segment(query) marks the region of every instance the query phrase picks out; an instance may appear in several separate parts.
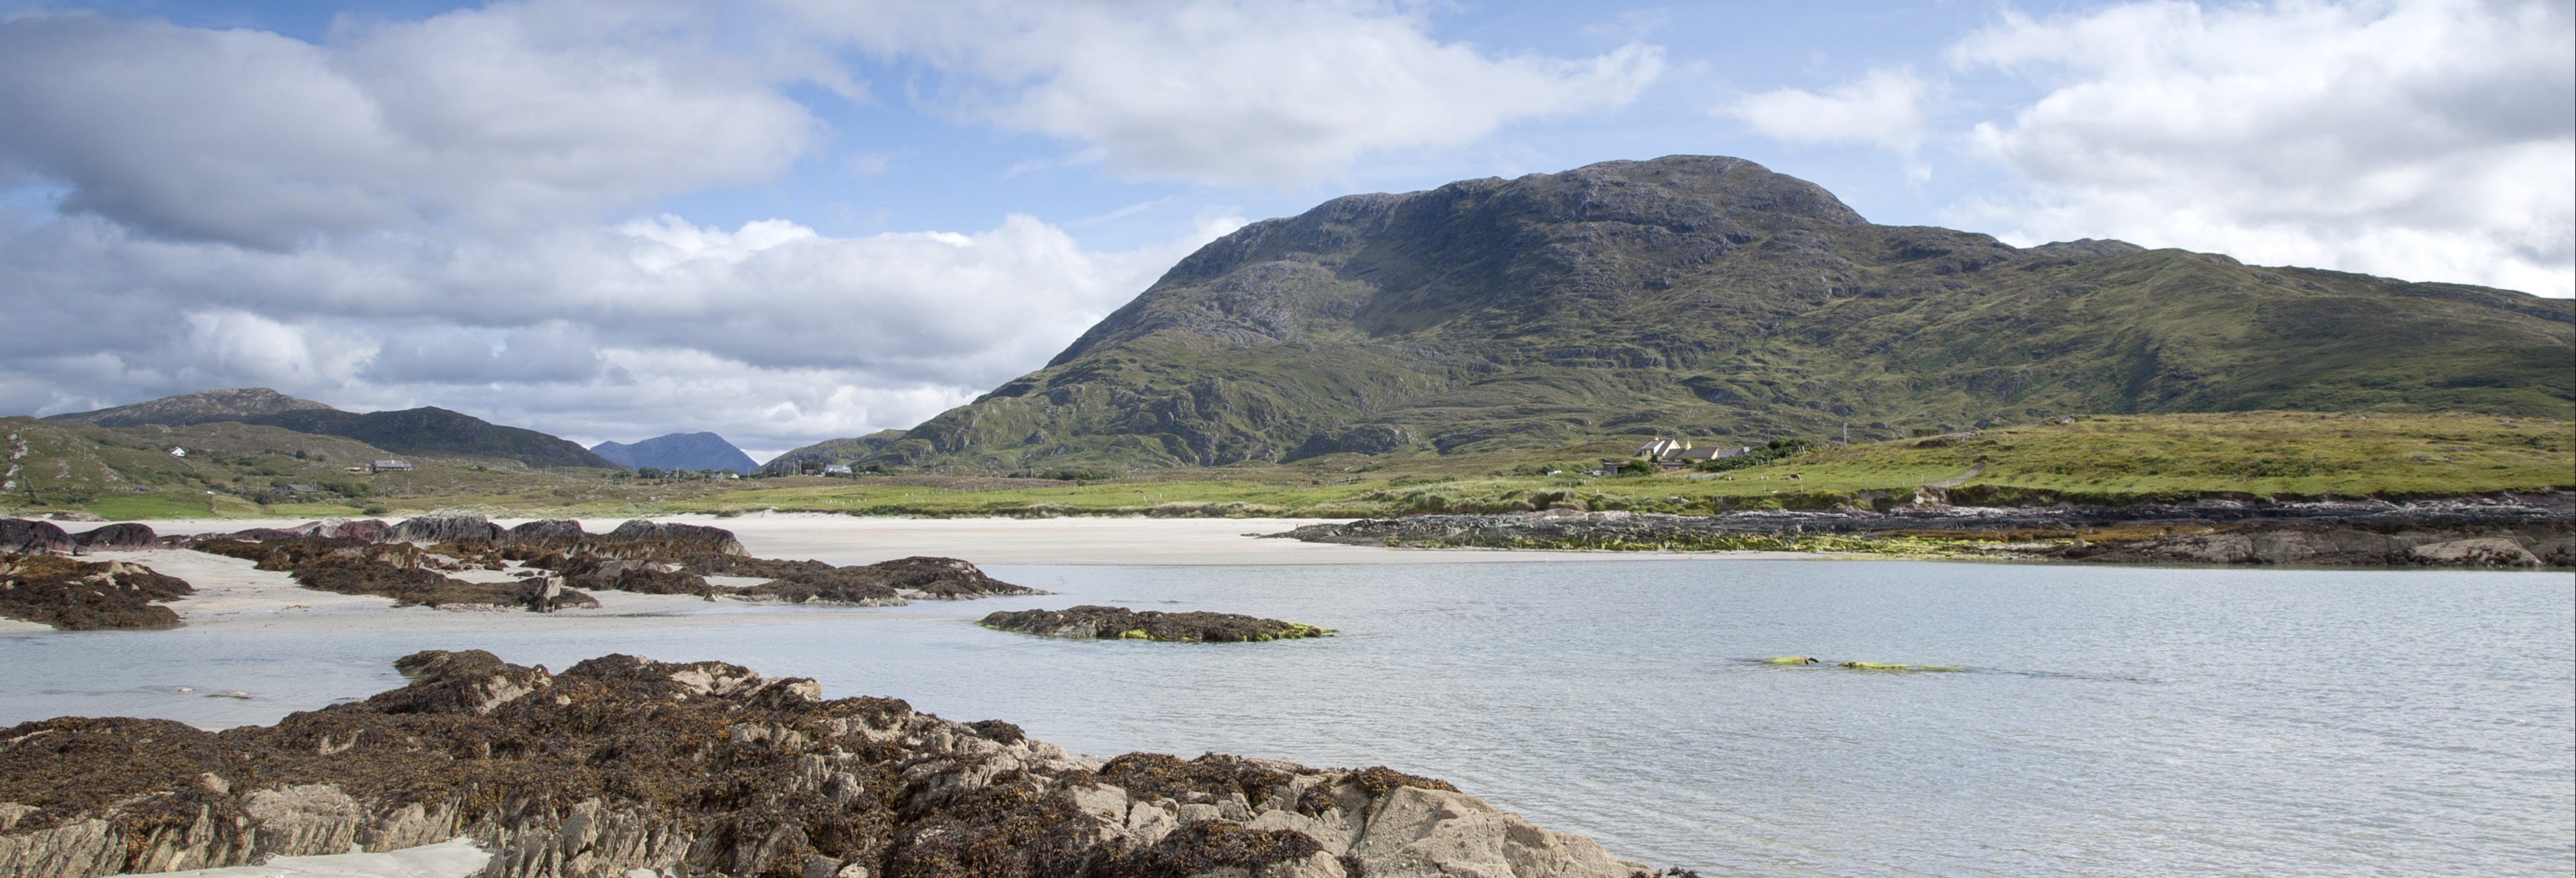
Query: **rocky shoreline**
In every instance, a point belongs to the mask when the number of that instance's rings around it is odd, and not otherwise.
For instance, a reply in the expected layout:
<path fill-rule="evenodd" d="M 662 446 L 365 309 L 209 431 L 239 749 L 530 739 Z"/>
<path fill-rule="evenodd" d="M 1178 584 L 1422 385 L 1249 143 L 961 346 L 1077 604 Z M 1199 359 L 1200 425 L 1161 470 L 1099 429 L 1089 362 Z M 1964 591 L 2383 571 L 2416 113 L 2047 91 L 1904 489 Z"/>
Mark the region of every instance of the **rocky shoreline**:
<path fill-rule="evenodd" d="M 1057 611 L 1039 609 L 995 612 L 977 622 L 981 627 L 1065 639 L 1108 639 L 1174 642 L 1260 642 L 1321 637 L 1334 633 L 1333 629 L 1248 615 L 1200 611 L 1181 612 L 1139 611 L 1101 605 L 1081 605 Z"/>
<path fill-rule="evenodd" d="M 1529 513 L 1426 515 L 1307 526 L 1272 536 L 1311 542 L 1418 548 L 1673 550 L 1761 550 L 2117 563 L 2247 564 L 2515 569 L 2576 567 L 2576 493 L 2555 493 L 2401 502 L 2372 500 L 2281 503 L 2229 500 L 2118 506 L 1964 507 L 1935 503 L 1879 510 L 1848 508 L 1823 511 L 1738 511 L 1706 516 L 1553 510 Z"/>
<path fill-rule="evenodd" d="M 465 836 L 493 855 L 481 874 L 498 878 L 609 878 L 642 868 L 663 875 L 793 876 L 797 878 L 1186 878 L 1392 878 L 1398 876 L 1637 878 L 1659 874 L 1613 857 L 1591 840 L 1534 826 L 1436 781 L 1382 768 L 1339 770 L 1219 755 L 1130 754 L 1100 762 L 1077 759 L 1001 720 L 960 723 L 916 712 L 900 700 L 866 697 L 825 700 L 813 680 L 772 679 L 724 662 L 666 663 L 612 654 L 560 672 L 504 663 L 490 653 L 427 651 L 397 661 L 411 683 L 363 701 L 290 715 L 274 725 L 209 732 L 163 720 L 56 718 L 0 730 L 0 878 L 68 878 L 252 864 L 269 857 L 411 848 Z"/>

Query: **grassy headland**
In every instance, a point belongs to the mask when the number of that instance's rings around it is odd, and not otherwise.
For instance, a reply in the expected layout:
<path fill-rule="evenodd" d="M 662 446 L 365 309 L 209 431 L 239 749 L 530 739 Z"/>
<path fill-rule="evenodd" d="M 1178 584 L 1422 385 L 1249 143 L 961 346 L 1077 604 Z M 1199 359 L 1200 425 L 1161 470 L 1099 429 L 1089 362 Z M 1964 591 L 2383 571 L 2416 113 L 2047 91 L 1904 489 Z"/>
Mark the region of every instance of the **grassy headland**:
<path fill-rule="evenodd" d="M 159 447 L 96 446 L 85 451 L 90 479 L 39 487 L 35 504 L 20 490 L 0 506 L 18 513 L 74 507 L 112 518 L 223 516 L 312 517 L 401 514 L 445 507 L 477 508 L 492 514 L 599 517 L 768 510 L 903 516 L 1076 516 L 1380 517 L 1427 512 L 1498 512 L 1555 508 L 1703 513 L 1726 508 L 1810 508 L 1910 501 L 1919 487 L 1941 489 L 1958 504 L 2117 503 L 2210 497 L 2424 497 L 2576 489 L 2576 426 L 2561 420 L 2464 414 L 2239 413 L 2088 416 L 1977 431 L 1838 446 L 1818 441 L 1818 452 L 1736 471 L 1593 477 L 1580 474 L 1626 452 L 1628 443 L 1595 443 L 1543 452 L 1393 456 L 1331 455 L 1293 463 L 1047 474 L 891 473 L 842 477 L 646 480 L 581 469 L 542 470 L 500 463 L 418 458 L 423 468 L 407 474 L 344 475 L 339 464 L 364 452 L 320 445 L 347 441 L 222 423 L 172 430 L 202 450 L 180 460 Z M 26 462 L 28 471 L 85 470 L 52 463 L 77 437 L 52 424 L 22 431 L 37 449 L 59 449 Z M 315 495 L 280 496 L 272 484 L 294 478 L 334 485 Z M 263 440 L 317 445 L 283 451 L 260 446 Z"/>

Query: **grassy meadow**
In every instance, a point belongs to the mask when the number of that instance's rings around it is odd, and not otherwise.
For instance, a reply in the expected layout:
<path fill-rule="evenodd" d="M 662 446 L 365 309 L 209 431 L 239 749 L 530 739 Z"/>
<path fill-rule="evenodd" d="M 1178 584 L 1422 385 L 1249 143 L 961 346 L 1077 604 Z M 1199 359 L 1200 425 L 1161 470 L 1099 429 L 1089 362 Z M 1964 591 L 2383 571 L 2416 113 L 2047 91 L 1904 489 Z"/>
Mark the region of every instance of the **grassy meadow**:
<path fill-rule="evenodd" d="M 113 519 L 221 516 L 309 518 L 408 514 L 440 508 L 470 508 L 496 515 L 597 517 L 776 510 L 895 516 L 1001 516 L 1376 517 L 1429 512 L 1496 512 L 1554 508 L 1699 513 L 1728 509 L 1904 504 L 1929 485 L 1962 504 L 2183 500 L 2211 496 L 2298 498 L 2378 496 L 2391 499 L 2576 488 L 2576 426 L 2562 420 L 2462 414 L 2249 413 L 2086 416 L 1984 430 L 1839 446 L 1770 464 L 1722 473 L 1684 471 L 1596 477 L 1580 473 L 1622 456 L 1625 444 L 1596 443 L 1544 452 L 1395 456 L 1335 455 L 1282 465 L 1150 469 L 1062 478 L 957 473 L 646 480 L 601 471 L 508 469 L 461 461 L 424 460 L 420 472 L 371 476 L 360 496 L 285 497 L 237 488 L 275 481 L 258 474 L 307 462 L 242 446 L 181 461 L 137 447 L 131 464 L 190 470 L 119 475 L 127 454 L 87 455 L 96 480 L 148 488 L 91 490 L 77 503 L 27 501 L 22 492 L 1 503 L 15 515 L 72 507 Z M 314 476 L 335 468 L 314 460 Z"/>

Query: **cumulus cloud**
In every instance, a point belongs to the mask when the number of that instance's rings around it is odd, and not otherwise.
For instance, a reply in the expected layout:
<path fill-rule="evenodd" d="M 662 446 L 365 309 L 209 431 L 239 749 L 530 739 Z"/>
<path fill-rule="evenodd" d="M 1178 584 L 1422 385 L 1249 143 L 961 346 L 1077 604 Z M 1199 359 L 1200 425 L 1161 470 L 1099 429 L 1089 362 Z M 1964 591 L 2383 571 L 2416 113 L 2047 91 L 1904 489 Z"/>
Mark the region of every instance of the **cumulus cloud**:
<path fill-rule="evenodd" d="M 68 191 L 62 206 L 162 236 L 284 250 L 312 236 L 457 224 L 514 230 L 641 203 L 654 196 L 763 179 L 782 170 L 817 141 L 817 122 L 773 86 L 800 77 L 855 89 L 814 55 L 785 47 L 756 54 L 702 44 L 700 12 L 674 6 L 551 0 L 457 11 L 421 21 L 352 29 L 322 46 L 262 31 L 208 29 L 82 14 L 21 14 L 0 23 L 0 154 L 0 169 L 56 182 Z"/>
<path fill-rule="evenodd" d="M 929 232 L 834 238 L 779 219 L 717 229 L 664 216 L 612 228 L 566 231 L 509 242 L 423 239 L 403 245 L 382 236 L 314 243 L 283 253 L 133 234 L 100 218 L 67 219 L 0 243 L 0 309 L 31 316 L 26 331 L 0 335 L 0 410 L 55 413 L 210 387 L 263 385 L 357 409 L 435 404 L 577 437 L 629 441 L 680 429 L 712 429 L 754 446 L 775 448 L 914 423 L 1039 364 L 1190 250 L 1241 225 L 1240 218 L 1213 218 L 1162 244 L 1112 254 L 1086 250 L 1056 226 L 1020 215 L 973 234 Z"/>
<path fill-rule="evenodd" d="M 1720 115 L 1739 119 L 1764 136 L 1795 143 L 1865 144 L 1910 154 L 1920 146 L 1927 130 L 1927 115 L 1923 104 L 1930 90 L 1930 84 L 1910 70 L 1880 69 L 1821 94 L 1801 89 L 1785 88 L 1749 96 L 1715 111 Z"/>
<path fill-rule="evenodd" d="M 1028 3 L 976 0 L 945 3 L 781 1 L 820 27 L 883 55 L 921 59 L 959 78 L 943 99 L 1000 126 L 1067 138 L 1085 146 L 1076 159 L 1099 161 L 1121 176 L 1233 184 L 1295 185 L 1328 177 L 1373 152 L 1466 145 L 1513 121 L 1625 105 L 1662 72 L 1662 49 L 1638 42 L 1586 59 L 1488 55 L 1467 44 L 1436 41 L 1420 18 L 1387 3 L 1358 0 L 1255 2 L 1236 0 Z"/>
<path fill-rule="evenodd" d="M 2094 235 L 2228 253 L 2248 261 L 2320 266 L 2414 279 L 2474 282 L 2563 297 L 2576 293 L 2576 27 L 2564 3 L 2427 0 L 2340 3 L 2284 0 L 2266 5 L 2208 7 L 2186 2 L 2145 2 L 2044 19 L 2013 14 L 1954 45 L 1950 57 L 1965 72 L 1996 70 L 2040 85 L 2046 93 L 2007 120 L 1980 124 L 1970 136 L 1971 147 L 2017 176 L 2020 192 L 1960 209 L 1956 223 L 2004 225 L 2024 242 Z"/>

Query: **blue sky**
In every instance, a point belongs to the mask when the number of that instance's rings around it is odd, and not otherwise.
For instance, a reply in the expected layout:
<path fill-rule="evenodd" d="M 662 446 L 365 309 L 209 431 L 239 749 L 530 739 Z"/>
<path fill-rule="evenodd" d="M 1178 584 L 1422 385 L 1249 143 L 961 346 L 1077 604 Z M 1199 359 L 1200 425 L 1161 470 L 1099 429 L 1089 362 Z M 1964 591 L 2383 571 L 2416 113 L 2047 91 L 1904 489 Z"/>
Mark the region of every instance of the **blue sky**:
<path fill-rule="evenodd" d="M 355 410 L 436 404 L 589 442 L 714 429 L 760 456 L 807 442 L 911 424 L 1035 366 L 1194 247 L 1249 220 L 1297 213 L 1328 197 L 1683 153 L 1739 155 L 1826 186 L 1874 221 L 1987 231 L 2017 244 L 2096 236 L 2399 277 L 2487 284 L 2560 297 L 2576 292 L 2576 45 L 2568 3 L 2458 0 L 2057 3 L 1580 4 L 1315 2 L 892 3 L 539 0 L 510 3 L 0 3 L 0 300 L 23 324 L 0 344 L 0 412 L 52 414 L 219 386 L 269 386 Z"/>

